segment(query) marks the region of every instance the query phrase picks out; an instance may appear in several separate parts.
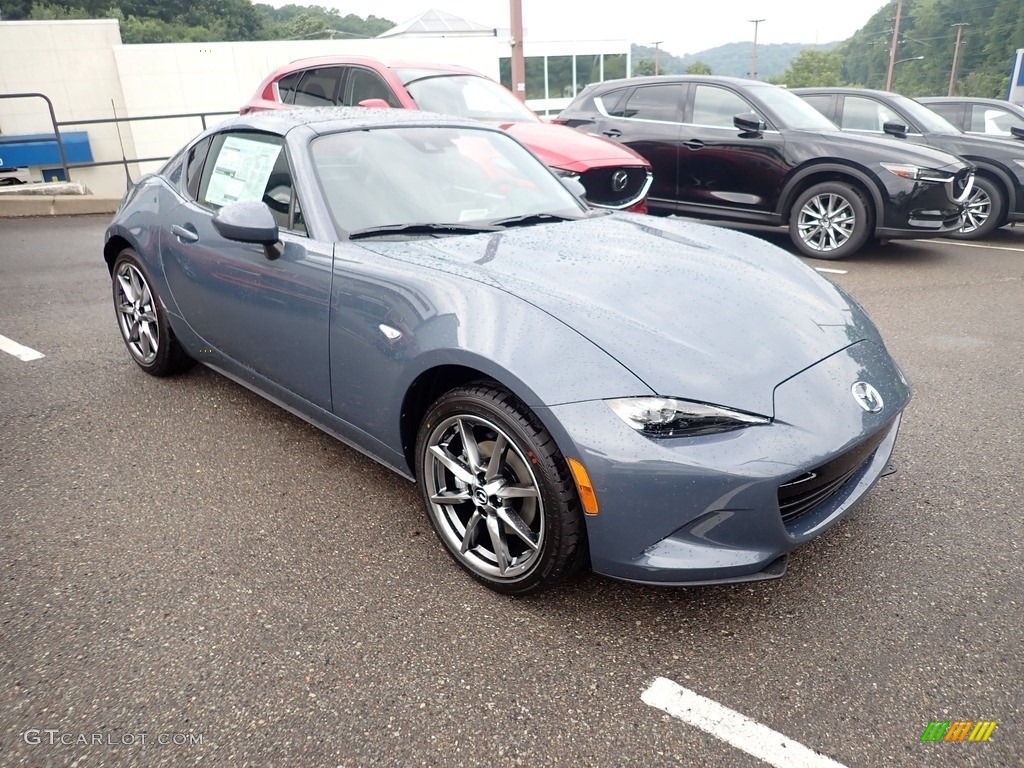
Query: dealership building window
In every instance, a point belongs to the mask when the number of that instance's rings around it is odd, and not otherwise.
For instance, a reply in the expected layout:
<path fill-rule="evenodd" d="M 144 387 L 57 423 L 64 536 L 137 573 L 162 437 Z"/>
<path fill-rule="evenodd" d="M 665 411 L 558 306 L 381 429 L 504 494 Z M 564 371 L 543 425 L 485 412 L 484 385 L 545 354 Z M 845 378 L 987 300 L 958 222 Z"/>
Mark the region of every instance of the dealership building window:
<path fill-rule="evenodd" d="M 628 73 L 628 55 L 624 53 L 586 53 L 570 55 L 527 56 L 525 60 L 526 86 L 526 99 L 530 107 L 540 113 L 555 113 L 563 108 L 584 88 L 591 83 L 626 77 Z M 511 60 L 508 56 L 499 59 L 500 81 L 507 88 L 512 89 Z"/>

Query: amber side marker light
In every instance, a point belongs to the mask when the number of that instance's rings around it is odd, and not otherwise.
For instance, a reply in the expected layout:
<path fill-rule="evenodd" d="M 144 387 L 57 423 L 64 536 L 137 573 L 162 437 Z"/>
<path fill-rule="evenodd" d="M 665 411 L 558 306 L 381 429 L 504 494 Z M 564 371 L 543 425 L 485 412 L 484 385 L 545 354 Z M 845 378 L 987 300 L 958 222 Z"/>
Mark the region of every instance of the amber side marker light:
<path fill-rule="evenodd" d="M 585 514 L 590 515 L 597 515 L 599 511 L 598 504 L 595 492 L 588 474 L 582 463 L 577 460 L 569 457 L 567 461 L 575 482 L 578 492 Z"/>

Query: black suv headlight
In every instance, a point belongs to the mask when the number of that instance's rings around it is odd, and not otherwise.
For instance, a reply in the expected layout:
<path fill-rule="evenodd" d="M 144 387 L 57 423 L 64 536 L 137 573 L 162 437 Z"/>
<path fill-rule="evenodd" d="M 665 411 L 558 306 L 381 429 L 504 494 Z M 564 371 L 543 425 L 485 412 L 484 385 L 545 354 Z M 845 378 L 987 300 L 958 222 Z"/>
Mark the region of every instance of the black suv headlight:
<path fill-rule="evenodd" d="M 936 183 L 949 183 L 954 180 L 955 174 L 951 172 L 907 164 L 881 162 L 881 166 L 895 175 L 906 179 Z"/>

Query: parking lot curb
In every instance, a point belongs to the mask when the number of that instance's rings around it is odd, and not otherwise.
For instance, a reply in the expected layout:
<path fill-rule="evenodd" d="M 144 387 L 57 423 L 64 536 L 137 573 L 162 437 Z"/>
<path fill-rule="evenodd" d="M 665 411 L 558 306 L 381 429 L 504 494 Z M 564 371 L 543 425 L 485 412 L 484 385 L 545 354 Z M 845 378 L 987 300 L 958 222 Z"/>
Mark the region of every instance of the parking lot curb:
<path fill-rule="evenodd" d="M 0 218 L 19 217 L 34 217 L 64 215 L 103 214 L 112 214 L 117 208 L 120 199 L 87 195 L 83 196 L 73 195 L 17 195 L 11 194 L 0 196 Z"/>

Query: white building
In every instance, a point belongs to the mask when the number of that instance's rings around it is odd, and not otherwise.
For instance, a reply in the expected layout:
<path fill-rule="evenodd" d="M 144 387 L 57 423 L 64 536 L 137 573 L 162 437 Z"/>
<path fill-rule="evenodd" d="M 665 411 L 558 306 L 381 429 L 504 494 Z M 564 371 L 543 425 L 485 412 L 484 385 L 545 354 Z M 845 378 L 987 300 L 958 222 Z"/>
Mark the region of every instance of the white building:
<path fill-rule="evenodd" d="M 510 85 L 509 31 L 489 29 L 434 10 L 373 39 L 123 45 L 117 20 L 27 21 L 0 21 L 0 168 L 3 164 L 4 143 L 26 134 L 54 134 L 46 102 L 39 98 L 1 98 L 13 94 L 42 93 L 52 101 L 57 123 L 203 113 L 210 125 L 237 111 L 273 69 L 298 58 L 335 54 L 450 63 L 469 67 Z M 126 187 L 126 170 L 121 160 L 154 159 L 148 162 L 129 162 L 126 169 L 133 179 L 159 166 L 155 158 L 166 158 L 203 128 L 203 117 L 176 118 L 60 126 L 61 133 L 85 131 L 93 161 L 115 163 L 107 166 L 71 168 L 71 177 L 101 196 L 119 196 Z M 625 76 L 629 71 L 629 42 L 623 41 L 525 41 L 527 104 L 540 113 L 556 113 L 588 82 Z M 32 177 L 39 180 L 45 167 L 53 173 L 59 162 L 31 168 Z"/>

